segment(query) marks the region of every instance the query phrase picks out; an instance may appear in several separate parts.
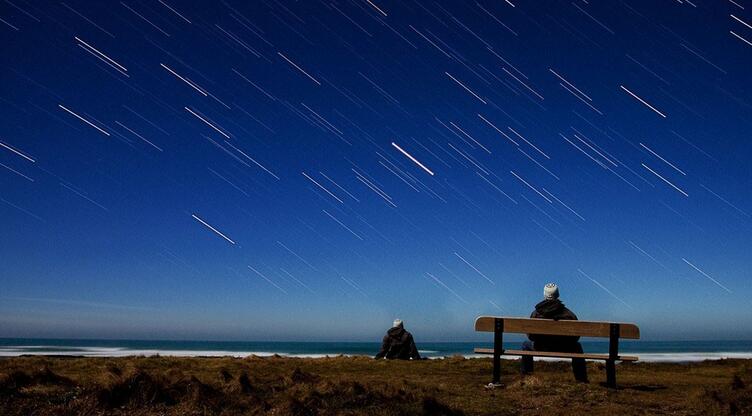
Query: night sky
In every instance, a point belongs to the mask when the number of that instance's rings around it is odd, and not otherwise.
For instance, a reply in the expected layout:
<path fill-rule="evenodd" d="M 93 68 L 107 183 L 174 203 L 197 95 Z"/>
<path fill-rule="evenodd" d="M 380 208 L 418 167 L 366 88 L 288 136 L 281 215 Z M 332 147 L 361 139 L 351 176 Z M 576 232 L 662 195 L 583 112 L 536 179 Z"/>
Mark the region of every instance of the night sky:
<path fill-rule="evenodd" d="M 555 1 L 283 1 L 186 2 L 155 0 L 37 2 L 25 0 L 3 0 L 0 11 L 0 336 L 266 340 L 377 340 L 398 316 L 419 340 L 472 340 L 475 315 L 528 316 L 549 280 L 559 284 L 563 301 L 583 319 L 637 322 L 646 339 L 752 338 L 752 235 L 752 140 L 752 4 L 745 0 Z"/>

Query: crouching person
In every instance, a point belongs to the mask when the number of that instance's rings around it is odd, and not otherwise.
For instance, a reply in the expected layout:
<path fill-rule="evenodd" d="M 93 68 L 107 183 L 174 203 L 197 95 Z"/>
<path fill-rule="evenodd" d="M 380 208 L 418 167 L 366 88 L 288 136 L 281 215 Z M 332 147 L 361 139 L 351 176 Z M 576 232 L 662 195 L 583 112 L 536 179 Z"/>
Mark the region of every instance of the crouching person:
<path fill-rule="evenodd" d="M 383 339 L 381 348 L 374 358 L 377 359 L 392 359 L 417 360 L 421 359 L 415 343 L 410 332 L 406 331 L 403 323 L 399 318 L 393 321 L 393 327 L 389 329 Z"/>

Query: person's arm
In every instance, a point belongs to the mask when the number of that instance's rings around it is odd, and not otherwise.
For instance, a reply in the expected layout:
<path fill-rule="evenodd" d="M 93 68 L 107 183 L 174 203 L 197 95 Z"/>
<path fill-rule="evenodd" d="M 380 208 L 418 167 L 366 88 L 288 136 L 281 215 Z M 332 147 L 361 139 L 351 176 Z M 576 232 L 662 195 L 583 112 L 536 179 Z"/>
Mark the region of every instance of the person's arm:
<path fill-rule="evenodd" d="M 578 320 L 577 316 L 570 310 L 567 308 L 565 308 L 563 315 L 561 318 L 563 320 Z M 572 336 L 568 338 L 571 342 L 575 342 L 579 341 L 580 337 L 578 336 Z"/>
<path fill-rule="evenodd" d="M 530 318 L 540 318 L 540 316 L 537 311 L 538 310 L 535 310 L 531 313 Z M 530 341 L 535 342 L 536 334 L 527 334 L 527 337 Z"/>
<path fill-rule="evenodd" d="M 388 336 L 384 336 L 381 347 L 379 351 L 374 358 L 379 359 L 384 358 L 388 351 L 389 343 L 389 338 Z"/>
<path fill-rule="evenodd" d="M 417 349 L 417 347 L 412 336 L 412 335 L 409 336 L 410 352 L 410 358 L 416 360 L 417 360 L 421 359 L 420 355 Z"/>
<path fill-rule="evenodd" d="M 566 309 L 566 318 L 561 318 L 563 319 L 574 320 L 578 320 L 577 316 L 570 310 L 568 309 Z"/>

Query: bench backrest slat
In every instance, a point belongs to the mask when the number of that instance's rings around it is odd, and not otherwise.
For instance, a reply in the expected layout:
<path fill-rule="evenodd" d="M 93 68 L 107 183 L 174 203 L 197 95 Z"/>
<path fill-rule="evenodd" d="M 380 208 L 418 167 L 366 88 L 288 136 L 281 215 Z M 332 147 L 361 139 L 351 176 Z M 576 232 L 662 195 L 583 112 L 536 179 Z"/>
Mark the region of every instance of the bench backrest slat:
<path fill-rule="evenodd" d="M 475 320 L 475 331 L 494 332 L 494 319 L 499 318 L 504 318 L 504 332 L 509 333 L 539 334 L 548 335 L 562 335 L 592 337 L 601 337 L 608 338 L 610 334 L 610 326 L 611 322 L 601 322 L 581 321 L 563 320 L 555 321 L 547 319 L 506 317 L 480 316 Z M 640 339 L 640 334 L 639 329 L 635 324 L 629 323 L 619 323 L 619 337 L 627 339 Z"/>

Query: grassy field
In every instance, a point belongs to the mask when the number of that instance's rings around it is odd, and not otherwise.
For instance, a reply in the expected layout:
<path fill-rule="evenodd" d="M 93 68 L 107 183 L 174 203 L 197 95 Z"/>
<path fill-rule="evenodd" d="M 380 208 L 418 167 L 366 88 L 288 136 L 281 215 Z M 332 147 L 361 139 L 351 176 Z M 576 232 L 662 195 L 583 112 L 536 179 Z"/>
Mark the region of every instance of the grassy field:
<path fill-rule="evenodd" d="M 568 362 L 536 362 L 536 375 L 520 380 L 516 362 L 504 361 L 502 377 L 506 386 L 491 390 L 483 388 L 491 376 L 491 360 L 454 358 L 412 362 L 374 360 L 363 357 L 345 357 L 310 359 L 273 357 L 223 358 L 177 358 L 155 357 L 87 358 L 18 357 L 0 360 L 0 415 L 233 415 L 237 414 L 304 415 L 416 415 L 560 415 L 752 415 L 752 360 L 725 360 L 686 364 L 641 363 L 617 366 L 618 390 L 609 390 L 601 384 L 605 377 L 602 364 L 588 363 L 591 384 L 574 383 Z"/>

